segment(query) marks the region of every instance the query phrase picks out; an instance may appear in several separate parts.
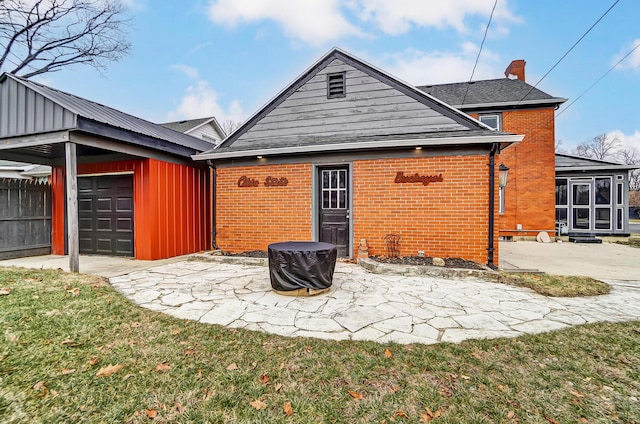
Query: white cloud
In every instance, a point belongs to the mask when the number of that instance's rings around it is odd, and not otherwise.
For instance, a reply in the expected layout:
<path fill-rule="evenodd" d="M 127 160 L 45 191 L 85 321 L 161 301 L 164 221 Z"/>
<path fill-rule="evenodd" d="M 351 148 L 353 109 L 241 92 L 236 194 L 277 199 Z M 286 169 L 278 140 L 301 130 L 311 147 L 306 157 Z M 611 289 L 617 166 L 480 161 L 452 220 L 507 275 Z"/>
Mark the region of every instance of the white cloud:
<path fill-rule="evenodd" d="M 272 0 L 211 0 L 209 6 L 209 18 L 215 23 L 234 27 L 244 22 L 274 21 L 282 27 L 286 35 L 314 46 L 320 46 L 332 41 L 352 36 L 361 37 L 370 35 L 370 28 L 362 29 L 366 25 L 374 27 L 387 34 L 396 35 L 406 33 L 414 27 L 431 27 L 440 28 L 451 27 L 461 32 L 469 31 L 464 19 L 474 15 L 486 18 L 490 15 L 494 0 L 458 0 L 436 1 L 414 0 Z M 507 1 L 503 0 L 497 5 L 492 24 L 492 32 L 503 35 L 509 32 L 505 24 L 522 20 L 511 12 Z"/>
<path fill-rule="evenodd" d="M 269 1 L 259 0 L 219 0 L 211 1 L 208 10 L 210 19 L 216 23 L 233 27 L 243 22 L 258 22 L 264 20 L 272 20 L 281 26 L 287 36 L 301 40 L 311 45 L 318 46 L 322 45 L 329 41 L 348 36 L 363 36 L 362 32 L 344 17 L 341 10 L 341 0 L 273 0 Z"/>
<path fill-rule="evenodd" d="M 607 133 L 608 136 L 613 137 L 618 137 L 622 142 L 623 146 L 637 149 L 640 153 L 640 130 L 636 130 L 633 134 L 628 135 L 624 133 L 620 130 L 614 130 Z"/>
<path fill-rule="evenodd" d="M 183 73 L 185 75 L 191 79 L 198 79 L 199 77 L 199 72 L 196 68 L 183 64 L 172 64 L 174 65 L 170 65 L 170 69 L 176 71 Z"/>
<path fill-rule="evenodd" d="M 479 47 L 472 43 L 464 43 L 460 52 L 426 52 L 415 49 L 409 49 L 389 57 L 385 61 L 384 69 L 388 69 L 391 74 L 413 85 L 435 84 L 468 81 L 471 75 L 470 73 L 473 68 Z M 500 58 L 485 48 L 482 53 L 474 75 L 473 80 L 500 78 L 503 74 L 500 68 L 501 64 L 496 65 Z"/>
<path fill-rule="evenodd" d="M 623 70 L 625 69 L 629 69 L 637 71 L 640 71 L 640 47 L 634 50 L 632 54 L 623 61 L 617 68 Z M 625 51 L 617 55 L 612 62 L 613 65 L 618 62 L 625 55 L 635 47 L 640 45 L 640 39 L 635 39 L 625 50 Z"/>
<path fill-rule="evenodd" d="M 194 119 L 209 116 L 215 116 L 219 122 L 223 122 L 227 120 L 232 120 L 240 122 L 246 118 L 242 108 L 241 103 L 237 100 L 232 100 L 227 107 L 223 107 L 219 102 L 218 94 L 206 80 L 198 80 L 187 87 L 184 94 L 176 108 L 168 114 L 168 121 L 175 121 L 185 119 Z"/>
<path fill-rule="evenodd" d="M 395 35 L 406 33 L 413 27 L 434 27 L 439 28 L 452 27 L 461 32 L 466 32 L 465 18 L 470 15 L 489 16 L 494 4 L 494 0 L 456 0 L 436 1 L 414 0 L 356 0 L 350 2 L 351 6 L 356 12 L 358 18 L 365 22 L 372 22 L 385 33 Z M 516 22 L 520 20 L 509 10 L 507 1 L 498 2 L 494 15 L 492 26 L 504 21 Z M 500 31 L 504 33 L 504 28 Z"/>

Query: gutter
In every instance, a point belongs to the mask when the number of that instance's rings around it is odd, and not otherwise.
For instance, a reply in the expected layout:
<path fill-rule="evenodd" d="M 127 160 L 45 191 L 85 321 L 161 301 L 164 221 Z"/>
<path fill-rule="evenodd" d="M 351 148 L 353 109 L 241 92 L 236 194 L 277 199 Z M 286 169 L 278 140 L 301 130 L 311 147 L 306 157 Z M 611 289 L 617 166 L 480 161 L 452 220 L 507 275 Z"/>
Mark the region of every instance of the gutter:
<path fill-rule="evenodd" d="M 218 250 L 219 248 L 216 243 L 216 209 L 217 211 L 216 202 L 216 183 L 217 169 L 210 159 L 207 163 L 211 172 L 211 178 L 210 180 L 212 197 L 211 200 L 211 246 L 214 250 Z"/>
<path fill-rule="evenodd" d="M 494 250 L 495 252 L 494 243 L 495 219 L 495 155 L 499 150 L 499 145 L 495 142 L 491 148 L 489 155 L 489 213 L 488 236 L 488 249 L 487 266 L 495 271 L 499 268 L 494 263 Z"/>

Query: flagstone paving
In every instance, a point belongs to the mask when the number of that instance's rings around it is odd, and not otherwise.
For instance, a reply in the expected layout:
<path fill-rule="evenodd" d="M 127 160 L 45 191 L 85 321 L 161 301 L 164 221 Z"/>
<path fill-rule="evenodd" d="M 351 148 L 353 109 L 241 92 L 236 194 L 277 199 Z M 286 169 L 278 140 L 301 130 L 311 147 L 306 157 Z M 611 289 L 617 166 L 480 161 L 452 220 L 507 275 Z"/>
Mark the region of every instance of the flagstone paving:
<path fill-rule="evenodd" d="M 121 293 L 143 307 L 180 318 L 235 328 L 243 328 L 293 337 L 297 336 L 339 340 L 371 340 L 380 342 L 415 343 L 459 342 L 468 339 L 518 336 L 527 333 L 544 332 L 581 324 L 602 321 L 627 321 L 640 318 L 640 282 L 605 281 L 613 286 L 611 293 L 603 296 L 574 298 L 552 298 L 539 295 L 531 290 L 470 278 L 454 280 L 422 276 L 415 277 L 373 274 L 354 264 L 337 263 L 331 290 L 316 297 L 289 297 L 272 292 L 267 267 L 206 262 L 186 261 L 164 265 L 111 278 L 110 283 Z"/>

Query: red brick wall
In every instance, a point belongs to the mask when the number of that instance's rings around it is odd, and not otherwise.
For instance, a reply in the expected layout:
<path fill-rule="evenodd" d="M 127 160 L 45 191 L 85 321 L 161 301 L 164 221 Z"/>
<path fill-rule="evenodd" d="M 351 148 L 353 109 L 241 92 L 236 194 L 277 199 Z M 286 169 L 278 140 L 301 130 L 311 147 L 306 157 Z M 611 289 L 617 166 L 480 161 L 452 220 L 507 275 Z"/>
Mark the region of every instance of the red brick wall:
<path fill-rule="evenodd" d="M 269 243 L 293 240 L 312 240 L 312 165 L 308 163 L 222 168 L 217 168 L 217 185 L 216 240 L 218 247 L 226 251 L 237 253 L 254 250 L 266 250 Z M 288 179 L 287 186 L 265 187 L 264 182 L 267 177 L 278 178 L 284 177 Z M 258 187 L 238 187 L 238 179 L 243 176 L 253 178 L 259 182 Z"/>
<path fill-rule="evenodd" d="M 499 216 L 498 221 L 501 235 L 535 236 L 538 231 L 553 231 L 555 227 L 555 153 L 554 108 L 502 111 L 503 131 L 525 135 L 522 141 L 505 149 L 501 154 L 500 161 L 510 168 L 506 193 L 505 213 Z M 524 231 L 520 232 L 515 231 L 517 224 L 521 224 Z"/>
<path fill-rule="evenodd" d="M 386 234 L 393 233 L 401 235 L 400 252 L 403 256 L 416 255 L 418 250 L 423 250 L 427 256 L 448 257 L 459 257 L 482 263 L 487 263 L 488 225 L 488 159 L 488 155 L 433 157 L 397 159 L 381 159 L 354 162 L 353 208 L 355 255 L 357 254 L 357 246 L 363 238 L 368 242 L 370 255 L 386 255 L 386 247 L 383 239 Z M 427 187 L 419 183 L 398 184 L 394 181 L 397 171 L 402 171 L 406 174 L 437 175 L 442 174 L 443 181 L 430 183 Z M 497 226 L 494 235 L 495 247 L 494 262 L 498 264 Z"/>

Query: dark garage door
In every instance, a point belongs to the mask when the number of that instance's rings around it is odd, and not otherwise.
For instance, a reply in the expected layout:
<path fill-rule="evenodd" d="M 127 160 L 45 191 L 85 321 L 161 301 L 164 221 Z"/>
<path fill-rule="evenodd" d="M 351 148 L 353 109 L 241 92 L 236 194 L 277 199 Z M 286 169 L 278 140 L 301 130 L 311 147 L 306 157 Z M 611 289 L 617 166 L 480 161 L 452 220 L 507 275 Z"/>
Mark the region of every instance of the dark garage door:
<path fill-rule="evenodd" d="M 133 245 L 133 175 L 78 177 L 79 236 L 80 254 L 92 254 L 126 256 L 134 256 Z"/>

